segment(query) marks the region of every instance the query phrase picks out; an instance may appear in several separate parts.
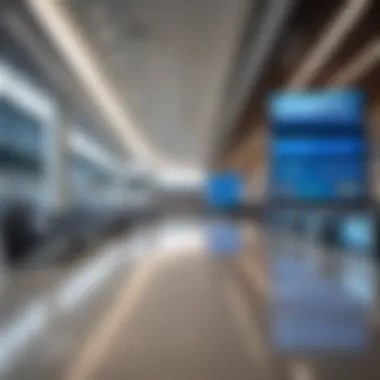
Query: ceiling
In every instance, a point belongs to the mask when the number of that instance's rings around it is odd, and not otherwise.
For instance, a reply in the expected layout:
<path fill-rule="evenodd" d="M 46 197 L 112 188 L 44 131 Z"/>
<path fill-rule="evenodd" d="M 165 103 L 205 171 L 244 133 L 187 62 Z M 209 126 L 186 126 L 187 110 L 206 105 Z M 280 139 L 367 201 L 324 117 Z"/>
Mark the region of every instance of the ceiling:
<path fill-rule="evenodd" d="M 368 92 L 371 110 L 379 108 L 379 49 L 380 1 L 369 0 L 200 0 L 24 0 L 78 81 L 91 99 L 94 112 L 104 115 L 106 130 L 135 158 L 187 168 L 202 168 L 209 162 L 210 156 L 215 155 L 214 165 L 238 169 L 248 172 L 265 168 L 267 131 L 265 105 L 267 94 L 277 89 L 306 88 L 354 85 L 361 86 Z"/>
<path fill-rule="evenodd" d="M 183 166 L 202 167 L 207 160 L 216 130 L 215 119 L 220 109 L 237 58 L 241 40 L 255 1 L 247 0 L 124 0 L 62 0 L 54 4 L 57 10 L 62 11 L 79 32 L 81 41 L 96 61 L 97 68 L 112 96 L 113 103 L 118 103 L 118 126 L 114 129 L 125 142 L 126 147 L 138 152 L 137 145 L 141 145 L 143 151 L 153 157 L 164 157 L 165 162 Z M 39 4 L 53 2 L 48 0 L 37 0 Z M 29 5 L 37 2 L 29 0 Z"/>

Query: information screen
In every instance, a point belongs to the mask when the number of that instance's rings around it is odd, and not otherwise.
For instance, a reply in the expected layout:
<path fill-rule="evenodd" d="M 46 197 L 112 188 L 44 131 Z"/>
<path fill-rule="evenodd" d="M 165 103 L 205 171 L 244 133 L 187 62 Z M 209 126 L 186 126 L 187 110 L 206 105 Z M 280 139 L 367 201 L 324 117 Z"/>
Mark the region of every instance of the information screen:
<path fill-rule="evenodd" d="M 269 115 L 272 125 L 272 129 L 275 134 L 288 133 L 304 134 L 308 135 L 327 134 L 338 133 L 338 135 L 362 132 L 365 121 L 365 98 L 362 92 L 358 91 L 315 91 L 313 92 L 288 92 L 276 93 L 269 98 Z"/>
<path fill-rule="evenodd" d="M 271 169 L 270 194 L 272 199 L 283 200 L 332 201 L 365 199 L 367 195 L 367 143 L 365 133 L 365 116 L 364 97 L 361 92 L 353 91 L 331 91 L 327 92 L 297 93 L 279 93 L 272 96 L 269 102 L 269 118 L 271 126 L 271 140 L 270 153 Z"/>
<path fill-rule="evenodd" d="M 208 204 L 216 208 L 234 207 L 239 205 L 242 201 L 243 193 L 243 180 L 240 174 L 236 172 L 224 172 L 220 173 L 214 173 L 209 179 L 207 185 L 206 195 Z"/>

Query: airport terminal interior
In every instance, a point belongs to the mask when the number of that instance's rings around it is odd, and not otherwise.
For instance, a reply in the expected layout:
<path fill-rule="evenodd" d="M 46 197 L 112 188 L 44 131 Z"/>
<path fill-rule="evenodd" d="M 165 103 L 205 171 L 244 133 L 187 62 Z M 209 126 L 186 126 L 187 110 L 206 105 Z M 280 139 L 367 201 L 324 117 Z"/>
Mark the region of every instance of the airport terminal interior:
<path fill-rule="evenodd" d="M 91 380 L 380 380 L 380 210 L 379 132 L 380 112 L 380 1 L 370 0 L 2 0 L 0 10 L 0 379 Z"/>

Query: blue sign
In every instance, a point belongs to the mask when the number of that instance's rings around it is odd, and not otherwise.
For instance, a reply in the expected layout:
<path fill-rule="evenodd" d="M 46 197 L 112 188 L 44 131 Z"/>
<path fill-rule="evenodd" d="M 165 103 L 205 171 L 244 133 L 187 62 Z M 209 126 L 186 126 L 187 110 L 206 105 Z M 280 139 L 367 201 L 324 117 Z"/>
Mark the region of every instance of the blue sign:
<path fill-rule="evenodd" d="M 270 150 L 271 171 L 270 175 L 271 183 L 270 195 L 272 199 L 320 201 L 329 200 L 354 200 L 366 198 L 368 192 L 367 187 L 367 143 L 364 132 L 365 122 L 364 98 L 362 93 L 357 91 L 322 91 L 318 92 L 286 92 L 273 95 L 270 99 L 269 107 L 272 136 Z"/>
<path fill-rule="evenodd" d="M 324 157 L 327 155 L 332 157 L 339 157 L 343 156 L 360 158 L 365 156 L 366 150 L 366 143 L 361 139 L 350 137 L 352 138 L 342 138 L 338 139 L 324 138 L 316 138 L 280 139 L 276 139 L 273 143 L 272 152 L 277 157 L 289 156 L 302 158 L 310 156 L 320 157 Z"/>
<path fill-rule="evenodd" d="M 365 98 L 363 93 L 359 91 L 339 91 L 334 90 L 330 91 L 298 92 L 290 92 L 276 93 L 270 97 L 269 110 L 272 125 L 276 131 L 281 131 L 295 129 L 300 126 L 305 129 L 324 130 L 328 132 L 331 127 L 336 127 L 342 130 L 351 130 L 360 129 L 365 121 Z"/>
<path fill-rule="evenodd" d="M 208 181 L 206 192 L 207 200 L 209 204 L 213 207 L 217 208 L 234 207 L 238 206 L 242 202 L 243 186 L 243 182 L 242 178 L 238 173 L 234 172 L 227 172 L 223 173 L 217 173 L 211 176 L 211 177 Z"/>

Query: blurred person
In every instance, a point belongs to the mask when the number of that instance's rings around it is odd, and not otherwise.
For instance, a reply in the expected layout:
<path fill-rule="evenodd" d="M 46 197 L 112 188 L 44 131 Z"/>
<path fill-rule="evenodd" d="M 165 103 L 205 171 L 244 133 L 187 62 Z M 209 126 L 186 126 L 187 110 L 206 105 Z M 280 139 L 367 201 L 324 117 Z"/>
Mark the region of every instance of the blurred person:
<path fill-rule="evenodd" d="M 14 265 L 20 264 L 26 257 L 28 250 L 36 243 L 37 237 L 33 221 L 33 212 L 29 203 L 24 200 L 14 199 L 7 202 L 5 207 L 2 208 L 3 212 L 1 230 L 2 228 L 2 238 L 5 260 L 7 264 Z"/>

